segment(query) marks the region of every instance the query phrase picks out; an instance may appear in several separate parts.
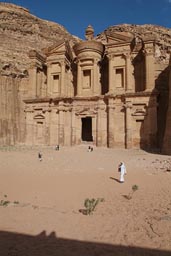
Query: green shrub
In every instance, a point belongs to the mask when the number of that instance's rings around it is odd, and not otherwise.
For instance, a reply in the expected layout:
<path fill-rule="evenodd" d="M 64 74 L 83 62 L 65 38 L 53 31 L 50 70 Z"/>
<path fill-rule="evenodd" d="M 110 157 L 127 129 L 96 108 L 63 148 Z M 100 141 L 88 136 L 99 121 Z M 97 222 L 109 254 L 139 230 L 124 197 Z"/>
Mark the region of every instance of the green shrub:
<path fill-rule="evenodd" d="M 105 200 L 102 198 L 93 199 L 95 198 L 89 199 L 88 197 L 86 200 L 85 198 L 84 205 L 84 206 L 86 209 L 82 211 L 84 214 L 88 215 L 92 214 L 96 207 L 99 202 L 103 202 Z"/>

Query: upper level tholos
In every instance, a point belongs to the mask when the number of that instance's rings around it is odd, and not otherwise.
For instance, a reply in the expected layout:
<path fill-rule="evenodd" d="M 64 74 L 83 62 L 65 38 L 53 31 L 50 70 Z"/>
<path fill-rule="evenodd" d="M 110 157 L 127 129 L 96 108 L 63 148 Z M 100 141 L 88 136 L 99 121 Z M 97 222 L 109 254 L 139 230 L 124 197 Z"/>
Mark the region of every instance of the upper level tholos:
<path fill-rule="evenodd" d="M 70 41 L 59 41 L 53 46 L 43 50 L 39 53 L 33 50 L 29 53 L 31 64 L 29 72 L 30 78 L 28 95 L 32 98 L 84 97 L 88 97 L 104 95 L 116 95 L 126 93 L 131 93 L 147 91 L 152 91 L 155 85 L 155 63 L 154 59 L 155 43 L 155 39 L 147 37 L 145 38 L 136 37 L 132 34 L 128 32 L 110 32 L 109 30 L 101 40 L 97 40 L 94 36 L 94 29 L 89 25 L 85 32 L 85 36 L 86 40 L 75 44 Z"/>

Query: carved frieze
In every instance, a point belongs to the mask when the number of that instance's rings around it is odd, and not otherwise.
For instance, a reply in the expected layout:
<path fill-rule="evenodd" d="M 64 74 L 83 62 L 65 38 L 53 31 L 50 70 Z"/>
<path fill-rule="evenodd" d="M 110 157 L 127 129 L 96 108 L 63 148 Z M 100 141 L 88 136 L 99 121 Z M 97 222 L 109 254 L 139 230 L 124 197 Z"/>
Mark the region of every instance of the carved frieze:
<path fill-rule="evenodd" d="M 76 109 L 76 113 L 75 111 L 76 116 L 93 116 L 97 114 L 97 109 L 93 108 L 93 109 L 89 107 L 82 107 L 84 108 Z"/>

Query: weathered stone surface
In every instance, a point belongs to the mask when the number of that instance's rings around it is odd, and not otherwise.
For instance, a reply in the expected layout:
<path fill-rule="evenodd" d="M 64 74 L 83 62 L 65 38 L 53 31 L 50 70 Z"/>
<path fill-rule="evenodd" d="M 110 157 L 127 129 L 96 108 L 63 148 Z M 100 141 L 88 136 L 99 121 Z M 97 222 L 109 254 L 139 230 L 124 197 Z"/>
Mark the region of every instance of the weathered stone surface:
<path fill-rule="evenodd" d="M 107 35 L 111 35 L 115 33 L 119 33 L 122 32 L 125 36 L 132 35 L 137 41 L 142 39 L 145 40 L 150 39 L 155 40 L 156 44 L 155 45 L 155 56 L 156 62 L 168 64 L 169 62 L 171 47 L 171 29 L 156 25 L 147 24 L 143 25 L 123 24 L 119 25 L 111 26 L 108 28 L 103 32 L 98 35 L 97 35 L 96 39 L 104 42 L 105 43 Z"/>
<path fill-rule="evenodd" d="M 30 14 L 28 10 L 18 6 L 10 4 L 0 3 L 0 54 L 0 145 L 20 144 L 53 145 L 59 144 L 68 146 L 80 144 L 86 141 L 97 146 L 136 148 L 142 148 L 152 150 L 157 148 L 161 150 L 164 141 L 171 137 L 169 131 L 171 125 L 167 115 L 167 111 L 170 101 L 168 96 L 170 68 L 169 64 L 171 45 L 171 30 L 162 27 L 151 25 L 130 25 L 126 24 L 110 27 L 94 38 L 94 30 L 90 24 L 85 32 L 85 42 L 67 32 L 65 28 L 58 24 L 40 19 Z"/>
<path fill-rule="evenodd" d="M 22 7 L 12 4 L 0 3 L 0 67 L 0 73 L 3 75 L 9 75 L 20 74 L 21 76 L 26 75 L 25 71 L 28 67 L 29 63 L 28 52 L 33 49 L 39 50 L 42 48 L 48 47 L 57 41 L 63 39 L 69 39 L 74 41 L 78 41 L 78 39 L 70 34 L 62 25 L 52 22 L 40 19 L 33 15 L 26 9 Z"/>

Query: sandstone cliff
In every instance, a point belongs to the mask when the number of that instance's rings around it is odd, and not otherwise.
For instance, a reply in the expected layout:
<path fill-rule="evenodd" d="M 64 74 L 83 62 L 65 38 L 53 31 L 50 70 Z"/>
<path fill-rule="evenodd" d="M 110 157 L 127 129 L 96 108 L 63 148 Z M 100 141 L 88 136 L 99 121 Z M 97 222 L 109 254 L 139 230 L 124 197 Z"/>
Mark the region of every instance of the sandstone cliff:
<path fill-rule="evenodd" d="M 143 25 L 122 24 L 121 25 L 117 25 L 108 27 L 107 29 L 98 35 L 96 36 L 97 40 L 103 40 L 105 43 L 105 39 L 107 34 L 109 35 L 115 32 L 128 32 L 132 34 L 136 37 L 139 37 L 143 39 L 151 38 L 155 39 L 156 43 L 155 54 L 156 62 L 166 64 L 168 65 L 170 56 L 171 46 L 171 29 L 156 25 L 147 24 Z"/>
<path fill-rule="evenodd" d="M 4 75 L 18 75 L 25 76 L 29 63 L 28 52 L 32 49 L 40 50 L 41 49 L 50 46 L 57 41 L 63 39 L 68 39 L 76 42 L 80 39 L 69 33 L 62 25 L 49 21 L 43 20 L 31 14 L 28 9 L 13 4 L 1 3 L 0 4 L 0 74 Z M 158 46 L 156 46 L 155 53 L 156 60 L 160 63 L 169 64 L 169 53 L 171 49 L 171 29 L 165 28 L 160 26 L 150 25 L 137 25 L 123 24 L 121 25 L 111 26 L 104 31 L 95 38 L 99 40 L 105 41 L 105 35 L 115 32 L 131 32 L 133 35 L 143 37 L 152 36 L 158 42 Z"/>
<path fill-rule="evenodd" d="M 26 9 L 17 5 L 4 3 L 0 3 L 0 61 L 0 74 L 4 75 L 11 75 L 13 76 L 18 75 L 22 76 L 26 75 L 26 70 L 29 64 L 28 52 L 32 49 L 40 50 L 42 48 L 47 47 L 51 45 L 57 41 L 63 39 L 69 39 L 73 41 L 77 41 L 78 39 L 70 34 L 62 25 L 52 22 L 40 19 L 33 15 Z"/>
<path fill-rule="evenodd" d="M 42 20 L 29 13 L 29 10 L 12 4 L 0 3 L 0 76 L 0 145 L 13 145 L 17 143 L 24 143 L 25 131 L 23 97 L 28 84 L 27 75 L 27 70 L 29 66 L 29 61 L 28 52 L 32 49 L 40 50 L 42 48 L 50 46 L 57 41 L 63 39 L 68 39 L 76 42 L 78 39 L 70 34 L 63 26 L 49 21 Z"/>
<path fill-rule="evenodd" d="M 72 35 L 62 26 L 56 23 L 40 19 L 33 15 L 25 8 L 12 4 L 0 3 L 0 86 L 1 93 L 0 96 L 0 145 L 9 145 L 17 143 L 24 143 L 25 128 L 23 98 L 24 98 L 28 83 L 27 78 L 27 72 L 30 62 L 28 54 L 31 49 L 39 50 L 50 46 L 61 39 L 69 39 L 74 43 L 81 39 Z M 169 70 L 168 66 L 169 62 L 171 47 L 171 29 L 166 28 L 154 25 L 137 25 L 123 24 L 121 25 L 111 26 L 96 37 L 96 39 L 105 43 L 106 35 L 116 32 L 127 32 L 131 33 L 135 36 L 143 38 L 151 37 L 156 40 L 155 53 L 155 62 L 156 68 L 155 79 L 156 77 L 155 86 L 159 90 L 158 105 L 158 145 L 161 149 L 165 130 L 170 130 L 170 123 L 166 119 L 167 109 L 170 103 L 168 99 L 168 84 Z"/>

